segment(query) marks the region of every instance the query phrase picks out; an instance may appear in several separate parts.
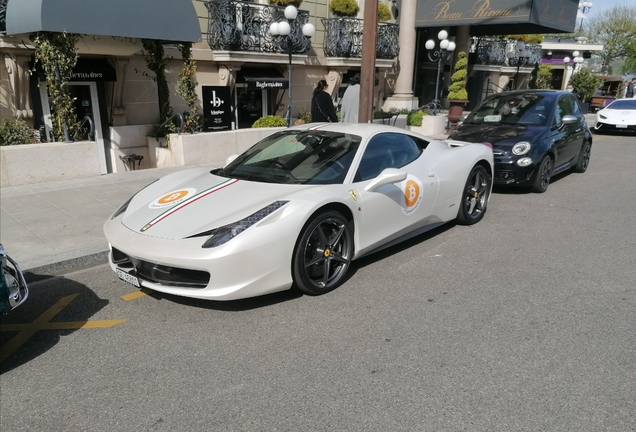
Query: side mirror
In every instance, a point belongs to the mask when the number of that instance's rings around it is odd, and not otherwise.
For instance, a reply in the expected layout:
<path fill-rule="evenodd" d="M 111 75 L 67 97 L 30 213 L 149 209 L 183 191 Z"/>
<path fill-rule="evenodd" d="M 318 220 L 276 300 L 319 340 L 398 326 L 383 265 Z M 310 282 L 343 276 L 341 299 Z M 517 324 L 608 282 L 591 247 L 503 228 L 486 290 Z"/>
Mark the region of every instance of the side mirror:
<path fill-rule="evenodd" d="M 229 156 L 226 159 L 224 167 L 228 165 L 240 155 L 237 154 L 233 154 Z"/>
<path fill-rule="evenodd" d="M 562 124 L 566 125 L 578 123 L 578 119 L 575 116 L 571 115 L 565 115 L 562 119 Z"/>
<path fill-rule="evenodd" d="M 365 190 L 371 192 L 379 188 L 384 185 L 397 183 L 403 181 L 407 178 L 407 174 L 405 171 L 394 168 L 387 168 L 381 172 L 370 184 L 365 187 Z"/>

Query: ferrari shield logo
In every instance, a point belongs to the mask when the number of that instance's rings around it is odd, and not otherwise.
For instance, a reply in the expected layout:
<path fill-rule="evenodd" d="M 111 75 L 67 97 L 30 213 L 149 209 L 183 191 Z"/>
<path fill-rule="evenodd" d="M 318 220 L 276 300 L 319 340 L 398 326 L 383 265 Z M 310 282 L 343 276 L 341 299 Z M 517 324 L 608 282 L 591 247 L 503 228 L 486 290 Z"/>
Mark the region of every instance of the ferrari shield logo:
<path fill-rule="evenodd" d="M 354 201 L 357 201 L 357 194 L 355 190 L 350 190 L 349 192 Z"/>

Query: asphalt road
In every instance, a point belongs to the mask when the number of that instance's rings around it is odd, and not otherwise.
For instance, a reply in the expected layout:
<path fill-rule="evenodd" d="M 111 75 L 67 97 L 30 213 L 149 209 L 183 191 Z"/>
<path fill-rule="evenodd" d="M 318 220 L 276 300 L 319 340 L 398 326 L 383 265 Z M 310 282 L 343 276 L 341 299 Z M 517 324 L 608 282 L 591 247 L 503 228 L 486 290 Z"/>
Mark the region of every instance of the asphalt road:
<path fill-rule="evenodd" d="M 617 431 L 636 431 L 636 138 L 596 136 L 588 173 L 558 176 L 545 194 L 499 191 L 493 194 L 485 220 L 472 227 L 450 225 L 357 262 L 346 285 L 322 297 L 309 297 L 287 292 L 244 301 L 222 303 L 191 300 L 156 294 L 124 297 L 135 289 L 121 281 L 104 265 L 33 283 L 29 301 L 2 320 L 0 429 L 7 431 L 155 431 Z M 87 321 L 95 328 L 72 329 Z"/>

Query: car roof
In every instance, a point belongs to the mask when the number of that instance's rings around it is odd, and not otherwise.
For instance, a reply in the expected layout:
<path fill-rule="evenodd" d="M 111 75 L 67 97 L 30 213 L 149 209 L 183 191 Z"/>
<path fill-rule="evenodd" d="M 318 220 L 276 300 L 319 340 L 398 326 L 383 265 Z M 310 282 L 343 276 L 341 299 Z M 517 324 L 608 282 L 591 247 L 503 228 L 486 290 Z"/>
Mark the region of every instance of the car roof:
<path fill-rule="evenodd" d="M 362 137 L 376 134 L 382 132 L 389 132 L 405 134 L 408 132 L 403 129 L 393 126 L 373 123 L 312 123 L 297 126 L 293 126 L 288 130 L 311 130 L 328 131 L 351 134 L 358 135 Z"/>

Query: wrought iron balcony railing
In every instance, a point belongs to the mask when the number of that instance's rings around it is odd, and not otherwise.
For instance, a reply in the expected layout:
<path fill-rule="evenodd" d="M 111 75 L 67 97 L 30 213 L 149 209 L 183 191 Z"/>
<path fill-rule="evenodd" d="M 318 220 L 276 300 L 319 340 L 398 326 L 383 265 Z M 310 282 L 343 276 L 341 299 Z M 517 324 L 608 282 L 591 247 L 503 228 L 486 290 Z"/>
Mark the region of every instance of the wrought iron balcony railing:
<path fill-rule="evenodd" d="M 270 34 L 269 29 L 272 23 L 285 20 L 284 7 L 265 5 L 245 1 L 229 0 L 213 0 L 205 3 L 208 13 L 208 29 L 207 33 L 209 46 L 213 50 L 233 51 L 288 52 L 287 38 L 283 38 L 278 44 L 277 39 Z M 301 54 L 311 49 L 311 41 L 303 35 L 302 28 L 309 20 L 309 12 L 300 10 L 297 17 L 291 24 L 291 32 L 289 36 L 292 43 L 292 53 Z"/>
<path fill-rule="evenodd" d="M 6 16 L 7 0 L 0 0 L 0 33 L 4 33 L 6 30 Z"/>
<path fill-rule="evenodd" d="M 363 20 L 354 18 L 322 18 L 322 22 L 325 28 L 324 51 L 327 57 L 361 58 L 362 47 Z M 378 23 L 377 35 L 376 58 L 381 59 L 392 59 L 398 56 L 399 52 L 398 37 L 399 25 L 388 23 Z"/>
<path fill-rule="evenodd" d="M 471 52 L 475 54 L 475 64 L 499 66 L 528 67 L 541 62 L 542 54 L 540 45 L 526 45 L 526 51 L 531 53 L 530 57 L 520 57 L 516 45 L 516 41 L 504 39 L 473 38 L 471 42 Z M 513 52 L 514 56 L 511 58 L 506 57 L 508 52 Z"/>

